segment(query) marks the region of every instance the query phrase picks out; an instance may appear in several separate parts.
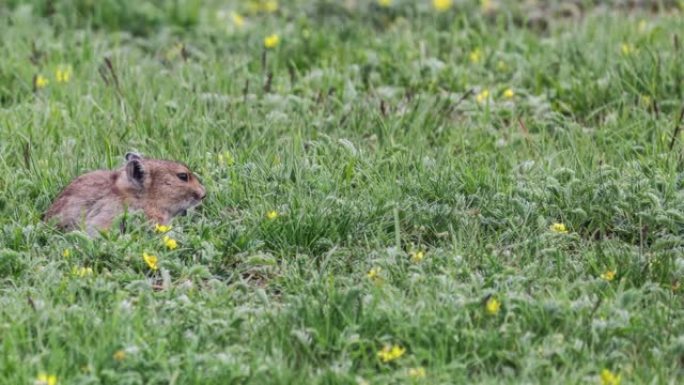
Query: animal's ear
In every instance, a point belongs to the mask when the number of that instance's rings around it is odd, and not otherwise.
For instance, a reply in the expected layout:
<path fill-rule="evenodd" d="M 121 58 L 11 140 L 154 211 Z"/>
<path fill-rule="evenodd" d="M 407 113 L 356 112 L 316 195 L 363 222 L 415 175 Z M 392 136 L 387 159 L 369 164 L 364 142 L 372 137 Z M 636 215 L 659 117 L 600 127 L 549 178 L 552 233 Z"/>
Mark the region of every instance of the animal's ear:
<path fill-rule="evenodd" d="M 131 183 L 137 187 L 142 188 L 145 177 L 145 171 L 142 163 L 140 158 L 131 158 L 127 163 L 125 168 L 126 172 L 128 178 Z"/>
<path fill-rule="evenodd" d="M 126 161 L 130 161 L 135 159 L 140 160 L 142 159 L 142 155 L 138 154 L 140 153 L 132 152 L 128 152 L 127 154 L 126 152 L 125 159 Z"/>

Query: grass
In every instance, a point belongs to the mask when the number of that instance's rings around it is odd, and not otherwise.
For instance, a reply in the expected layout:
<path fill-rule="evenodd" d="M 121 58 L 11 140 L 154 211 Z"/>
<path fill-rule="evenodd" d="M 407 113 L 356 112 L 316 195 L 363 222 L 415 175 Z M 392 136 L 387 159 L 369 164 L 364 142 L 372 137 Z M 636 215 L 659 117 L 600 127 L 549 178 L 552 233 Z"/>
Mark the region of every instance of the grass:
<path fill-rule="evenodd" d="M 31 384 L 42 374 L 56 376 L 58 384 L 285 384 L 618 383 L 599 374 L 607 369 L 625 384 L 676 384 L 684 379 L 684 211 L 681 115 L 684 92 L 682 3 L 660 1 L 656 10 L 592 4 L 493 2 L 498 8 L 488 11 L 475 1 L 462 1 L 443 13 L 433 10 L 429 1 L 395 1 L 386 9 L 375 2 L 283 1 L 273 13 L 265 4 L 226 1 L 12 0 L 0 6 L 0 239 L 0 384 Z M 39 221 L 53 198 L 73 178 L 91 169 L 118 167 L 126 151 L 187 162 L 203 180 L 209 195 L 202 208 L 175 220 L 170 234 L 180 246 L 172 251 L 139 217 L 124 235 L 114 231 L 92 240 L 78 232 L 64 234 Z M 378 355 L 385 345 L 406 349 L 402 356 L 384 363 Z M 142 259 L 144 251 L 159 257 L 159 270 L 151 271 Z M 276 48 L 264 50 L 263 39 L 276 32 L 281 39 Z M 69 71 L 69 80 L 58 83 L 56 70 Z M 236 25 L 231 10 L 244 17 L 245 25 Z M 568 233 L 552 231 L 553 223 L 563 223 Z M 39 75 L 49 82 L 43 88 L 35 85 Z"/>

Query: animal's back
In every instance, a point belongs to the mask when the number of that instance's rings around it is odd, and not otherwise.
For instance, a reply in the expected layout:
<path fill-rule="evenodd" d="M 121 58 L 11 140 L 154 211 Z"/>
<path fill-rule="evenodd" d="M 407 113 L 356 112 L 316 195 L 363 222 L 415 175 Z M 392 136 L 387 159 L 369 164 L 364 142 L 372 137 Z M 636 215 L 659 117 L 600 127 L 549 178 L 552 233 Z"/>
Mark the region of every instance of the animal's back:
<path fill-rule="evenodd" d="M 120 207 L 121 203 L 115 192 L 115 184 L 118 176 L 116 172 L 104 170 L 98 170 L 81 175 L 71 182 L 61 193 L 45 214 L 45 220 L 57 219 L 57 224 L 64 229 L 69 230 L 78 228 L 80 224 L 97 215 L 108 208 Z"/>

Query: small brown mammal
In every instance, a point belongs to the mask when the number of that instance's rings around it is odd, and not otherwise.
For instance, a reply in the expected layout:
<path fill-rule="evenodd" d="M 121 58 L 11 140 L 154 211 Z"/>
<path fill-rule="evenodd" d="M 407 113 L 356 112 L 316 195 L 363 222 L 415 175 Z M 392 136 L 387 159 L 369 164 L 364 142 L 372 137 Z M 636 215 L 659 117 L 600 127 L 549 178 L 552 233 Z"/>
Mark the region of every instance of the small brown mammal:
<path fill-rule="evenodd" d="M 135 211 L 142 211 L 152 223 L 167 224 L 173 216 L 185 213 L 187 209 L 199 205 L 206 195 L 205 189 L 195 175 L 184 165 L 176 162 L 144 158 L 135 152 L 125 154 L 126 165 L 116 170 L 100 170 L 87 173 L 73 180 L 60 194 L 45 214 L 44 221 L 55 220 L 59 227 L 65 230 L 72 230 L 83 227 L 91 235 L 97 234 L 98 230 L 108 229 L 115 218 L 126 210 Z"/>

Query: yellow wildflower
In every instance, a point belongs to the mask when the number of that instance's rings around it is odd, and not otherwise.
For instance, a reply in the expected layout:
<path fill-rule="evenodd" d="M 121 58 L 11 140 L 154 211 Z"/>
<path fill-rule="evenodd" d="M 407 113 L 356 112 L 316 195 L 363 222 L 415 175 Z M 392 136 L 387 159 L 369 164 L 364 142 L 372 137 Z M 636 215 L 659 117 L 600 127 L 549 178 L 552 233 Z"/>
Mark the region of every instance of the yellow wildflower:
<path fill-rule="evenodd" d="M 275 210 L 271 210 L 266 213 L 266 218 L 269 220 L 274 220 L 278 218 L 279 217 L 279 213 Z"/>
<path fill-rule="evenodd" d="M 425 368 L 421 367 L 416 367 L 418 368 L 409 368 L 408 373 L 409 377 L 416 378 L 422 378 L 426 377 L 426 372 Z"/>
<path fill-rule="evenodd" d="M 168 236 L 164 236 L 163 240 L 165 245 L 169 250 L 173 250 L 177 248 L 178 246 L 177 242 L 175 239 L 171 238 L 167 235 Z"/>
<path fill-rule="evenodd" d="M 471 63 L 476 64 L 480 62 L 482 58 L 482 52 L 480 48 L 477 48 L 475 49 L 469 53 L 469 56 L 468 56 Z"/>
<path fill-rule="evenodd" d="M 568 231 L 566 227 L 563 223 L 554 223 L 550 226 L 550 230 L 553 232 L 561 234 L 566 234 L 569 232 Z"/>
<path fill-rule="evenodd" d="M 621 51 L 623 55 L 627 56 L 631 54 L 635 51 L 635 49 L 633 45 L 628 43 L 622 43 L 621 46 Z"/>
<path fill-rule="evenodd" d="M 411 252 L 410 255 L 411 262 L 415 263 L 419 263 L 420 262 L 424 259 L 425 255 L 426 254 L 422 251 L 413 251 L 415 252 Z"/>
<path fill-rule="evenodd" d="M 377 0 L 378 5 L 382 7 L 387 7 L 391 6 L 392 2 L 392 0 Z"/>
<path fill-rule="evenodd" d="M 280 40 L 279 35 L 275 34 L 272 34 L 264 38 L 264 44 L 265 48 L 270 49 L 274 48 L 279 44 Z"/>
<path fill-rule="evenodd" d="M 261 9 L 266 12 L 271 13 L 277 11 L 279 6 L 278 1 L 274 0 L 268 0 L 264 2 L 263 3 Z"/>
<path fill-rule="evenodd" d="M 229 167 L 235 164 L 235 160 L 233 156 L 230 151 L 225 151 L 224 153 L 220 154 L 218 154 L 218 157 L 219 163 L 225 163 L 225 165 Z"/>
<path fill-rule="evenodd" d="M 63 250 L 62 255 L 65 258 L 69 258 L 71 256 L 71 252 L 69 248 Z"/>
<path fill-rule="evenodd" d="M 36 385 L 56 385 L 58 384 L 57 377 L 54 375 L 49 375 L 44 373 L 40 373 L 37 377 L 35 382 L 33 383 Z"/>
<path fill-rule="evenodd" d="M 377 356 L 383 363 L 387 363 L 395 360 L 403 356 L 405 352 L 405 348 L 401 347 L 397 345 L 385 345 L 381 350 L 377 352 Z"/>
<path fill-rule="evenodd" d="M 476 95 L 476 101 L 481 104 L 486 102 L 488 100 L 489 96 L 489 90 L 485 89 Z"/>
<path fill-rule="evenodd" d="M 621 376 L 614 373 L 608 369 L 603 369 L 600 374 L 601 384 L 604 385 L 620 385 L 621 381 Z"/>
<path fill-rule="evenodd" d="M 87 276 L 92 276 L 93 274 L 93 269 L 89 267 L 80 267 L 74 266 L 71 272 L 73 276 L 83 278 Z"/>
<path fill-rule="evenodd" d="M 143 258 L 146 263 L 151 270 L 156 271 L 158 268 L 158 259 L 156 256 L 145 253 L 143 253 Z"/>
<path fill-rule="evenodd" d="M 230 15 L 233 24 L 239 28 L 243 27 L 245 23 L 245 18 L 236 12 L 231 12 Z"/>
<path fill-rule="evenodd" d="M 616 271 L 614 270 L 608 270 L 606 271 L 600 275 L 600 279 L 601 278 L 608 282 L 613 281 L 616 275 Z"/>
<path fill-rule="evenodd" d="M 443 12 L 449 10 L 453 4 L 453 0 L 433 0 L 432 3 L 434 9 L 440 12 Z"/>
<path fill-rule="evenodd" d="M 515 96 L 515 92 L 510 88 L 508 88 L 504 91 L 503 95 L 505 99 L 511 99 Z"/>
<path fill-rule="evenodd" d="M 34 81 L 35 88 L 40 89 L 45 87 L 49 84 L 49 80 L 45 77 L 42 75 L 39 74 L 35 76 Z"/>
<path fill-rule="evenodd" d="M 647 23 L 646 20 L 640 20 L 637 26 L 637 28 L 638 32 L 642 33 L 646 31 L 647 27 Z"/>
<path fill-rule="evenodd" d="M 368 279 L 374 282 L 375 283 L 379 283 L 382 281 L 382 277 L 380 276 L 381 268 L 379 267 L 372 267 L 367 274 Z"/>
<path fill-rule="evenodd" d="M 69 67 L 65 66 L 60 66 L 56 69 L 55 74 L 55 76 L 57 83 L 68 83 L 71 77 L 71 70 Z"/>
<path fill-rule="evenodd" d="M 121 350 L 117 350 L 113 355 L 113 359 L 118 362 L 119 362 L 123 361 L 126 357 L 126 355 L 125 351 Z"/>
<path fill-rule="evenodd" d="M 171 230 L 172 227 L 167 225 L 156 224 L 155 227 L 155 232 L 160 233 L 165 233 Z"/>
<path fill-rule="evenodd" d="M 501 302 L 494 297 L 490 297 L 487 301 L 485 305 L 486 312 L 491 315 L 496 315 L 500 311 L 501 303 Z"/>

